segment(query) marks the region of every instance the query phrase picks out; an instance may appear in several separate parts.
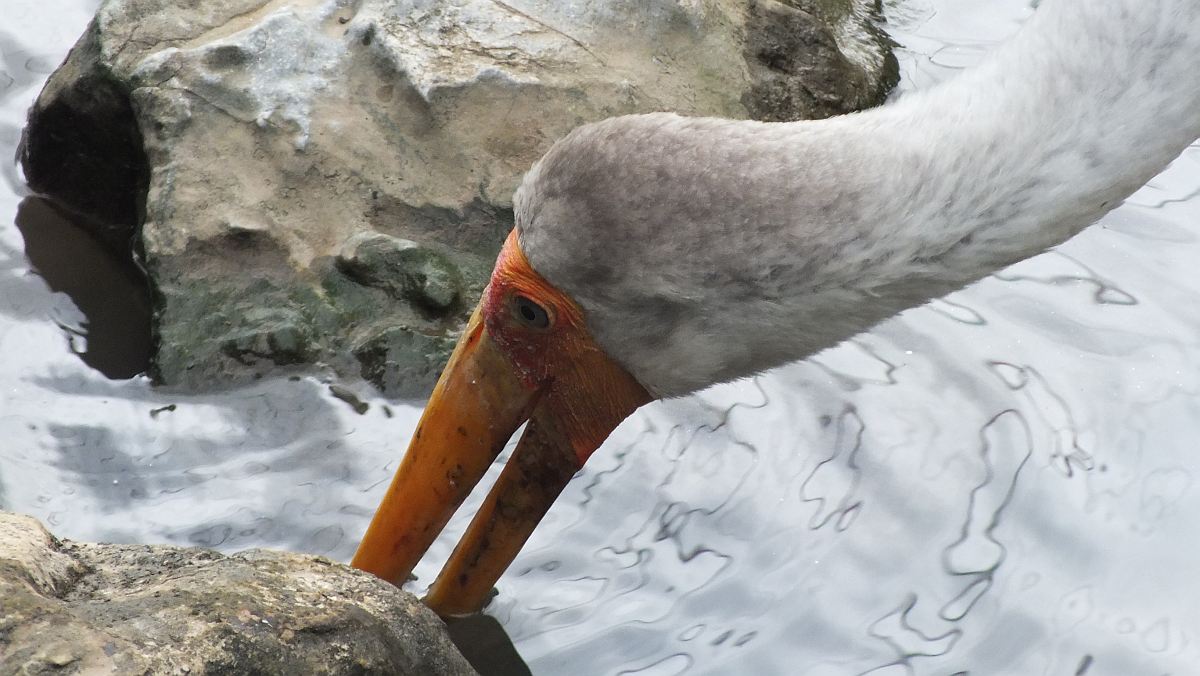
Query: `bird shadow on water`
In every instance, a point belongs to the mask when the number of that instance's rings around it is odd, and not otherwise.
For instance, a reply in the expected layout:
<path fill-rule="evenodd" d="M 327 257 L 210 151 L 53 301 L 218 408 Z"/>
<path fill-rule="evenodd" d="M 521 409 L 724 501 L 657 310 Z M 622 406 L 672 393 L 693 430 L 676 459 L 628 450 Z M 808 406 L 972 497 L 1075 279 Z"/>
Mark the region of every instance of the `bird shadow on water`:
<path fill-rule="evenodd" d="M 82 327 L 61 326 L 69 333 L 86 339 L 86 349 L 72 349 L 86 364 L 113 379 L 129 379 L 148 370 L 152 351 L 150 291 L 143 274 L 131 261 L 121 261 L 44 198 L 26 197 L 19 206 L 15 223 L 24 240 L 25 254 L 34 270 L 52 290 L 66 294 L 85 317 Z"/>

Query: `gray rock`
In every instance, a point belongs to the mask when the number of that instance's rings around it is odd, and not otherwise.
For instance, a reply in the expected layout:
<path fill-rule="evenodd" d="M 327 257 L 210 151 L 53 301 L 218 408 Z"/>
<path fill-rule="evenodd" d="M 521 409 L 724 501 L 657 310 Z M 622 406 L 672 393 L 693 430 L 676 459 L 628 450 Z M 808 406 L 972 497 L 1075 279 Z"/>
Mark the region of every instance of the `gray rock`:
<path fill-rule="evenodd" d="M 458 675 L 475 673 L 452 645 L 441 621 L 414 597 L 374 577 L 319 557 L 255 549 L 229 556 L 208 550 L 162 546 L 88 544 L 57 540 L 31 517 L 0 512 L 0 674 L 365 674 Z"/>
<path fill-rule="evenodd" d="M 140 251 L 155 291 L 156 377 L 165 383 L 196 387 L 246 378 L 279 364 L 322 362 L 344 373 L 370 369 L 392 394 L 426 392 L 489 274 L 495 254 L 512 224 L 511 195 L 522 173 L 558 138 L 581 123 L 619 114 L 657 110 L 773 121 L 826 116 L 880 103 L 898 76 L 889 41 L 875 25 L 879 0 L 683 0 L 567 2 L 544 0 L 209 0 L 184 4 L 166 0 L 107 0 L 63 66 L 54 74 L 31 112 L 21 157 L 30 185 L 89 217 L 111 246 Z"/>
<path fill-rule="evenodd" d="M 425 383 L 436 379 L 454 345 L 454 339 L 444 336 L 432 336 L 400 326 L 384 328 L 362 340 L 352 353 L 359 365 L 359 375 L 385 392 L 394 392 L 401 396 L 415 397 L 425 392 L 416 388 L 414 384 Z"/>
<path fill-rule="evenodd" d="M 360 283 L 382 289 L 395 299 L 406 299 L 435 312 L 443 313 L 451 308 L 460 297 L 462 281 L 458 271 L 442 255 L 421 247 L 414 242 L 379 233 L 363 232 L 353 236 L 344 244 L 337 260 L 341 270 Z"/>

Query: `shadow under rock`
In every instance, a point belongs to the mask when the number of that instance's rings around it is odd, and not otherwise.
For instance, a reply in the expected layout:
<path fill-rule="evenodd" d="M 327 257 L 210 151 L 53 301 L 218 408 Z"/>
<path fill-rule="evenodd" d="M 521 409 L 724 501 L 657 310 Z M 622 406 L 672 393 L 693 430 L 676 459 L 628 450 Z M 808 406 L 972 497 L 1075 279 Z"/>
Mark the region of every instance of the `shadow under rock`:
<path fill-rule="evenodd" d="M 460 618 L 450 618 L 445 620 L 452 641 L 476 671 L 482 676 L 530 676 L 531 672 L 516 650 L 511 639 L 497 620 L 481 613 Z"/>
<path fill-rule="evenodd" d="M 143 373 L 149 368 L 152 351 L 150 290 L 143 274 L 133 262 L 119 260 L 44 198 L 28 197 L 21 202 L 15 222 L 24 239 L 26 254 L 33 268 L 52 290 L 66 294 L 85 316 L 86 349 L 78 355 L 88 365 L 112 379 L 128 379 Z"/>

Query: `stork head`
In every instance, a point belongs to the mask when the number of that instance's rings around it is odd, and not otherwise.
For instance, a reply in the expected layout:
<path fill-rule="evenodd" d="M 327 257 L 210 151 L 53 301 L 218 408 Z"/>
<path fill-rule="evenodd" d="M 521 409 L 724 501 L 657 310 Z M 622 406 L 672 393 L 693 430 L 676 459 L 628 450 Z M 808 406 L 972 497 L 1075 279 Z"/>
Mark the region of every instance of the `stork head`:
<path fill-rule="evenodd" d="M 622 420 L 651 399 L 679 395 L 781 363 L 803 343 L 794 330 L 793 311 L 779 301 L 781 280 L 807 272 L 780 257 L 780 233 L 755 226 L 785 223 L 789 207 L 777 198 L 798 192 L 779 185 L 781 170 L 797 173 L 789 154 L 764 163 L 764 153 L 780 143 L 756 123 L 654 114 L 614 118 L 579 128 L 554 145 L 526 176 L 514 199 L 516 226 L 504 245 L 488 285 L 430 399 L 407 452 L 354 558 L 353 565 L 401 584 L 518 427 L 529 422 L 513 454 L 425 601 L 443 616 L 479 611 L 496 582 L 568 481 Z"/>
<path fill-rule="evenodd" d="M 400 585 L 520 425 L 529 422 L 510 460 L 429 593 L 426 602 L 442 615 L 468 614 L 482 608 L 494 584 L 572 476 L 624 418 L 656 396 L 673 393 L 640 381 L 626 360 L 643 365 L 654 361 L 649 355 L 663 346 L 663 328 L 679 317 L 673 300 L 662 295 L 662 275 L 637 268 L 643 257 L 629 258 L 629 251 L 647 241 L 633 232 L 654 216 L 661 193 L 648 184 L 631 191 L 646 171 L 662 172 L 634 164 L 628 151 L 639 139 L 627 129 L 609 126 L 586 127 L 560 142 L 529 172 L 514 200 L 517 226 L 502 248 L 489 283 L 429 401 L 406 454 L 354 558 L 353 565 Z M 687 388 L 671 380 L 666 388 Z"/>

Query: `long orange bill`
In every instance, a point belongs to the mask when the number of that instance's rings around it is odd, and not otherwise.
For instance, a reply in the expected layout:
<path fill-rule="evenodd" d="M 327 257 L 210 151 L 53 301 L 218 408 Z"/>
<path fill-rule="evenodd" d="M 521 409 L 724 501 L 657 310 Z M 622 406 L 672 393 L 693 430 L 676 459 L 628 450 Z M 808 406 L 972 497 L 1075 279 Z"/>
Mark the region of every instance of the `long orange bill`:
<path fill-rule="evenodd" d="M 507 361 L 487 335 L 477 307 L 434 390 L 412 438 L 410 445 L 350 565 L 374 574 L 399 586 L 404 583 L 417 563 L 501 451 L 506 442 L 526 418 L 532 395 L 510 372 Z"/>
<path fill-rule="evenodd" d="M 401 585 L 518 427 L 528 419 L 528 427 L 504 470 L 429 592 L 425 602 L 442 616 L 470 614 L 483 608 L 494 585 L 570 479 L 619 422 L 651 398 L 644 389 L 589 343 L 570 354 L 569 367 L 541 386 L 526 385 L 490 335 L 477 308 L 433 392 L 405 456 L 356 553 L 351 565 Z"/>

